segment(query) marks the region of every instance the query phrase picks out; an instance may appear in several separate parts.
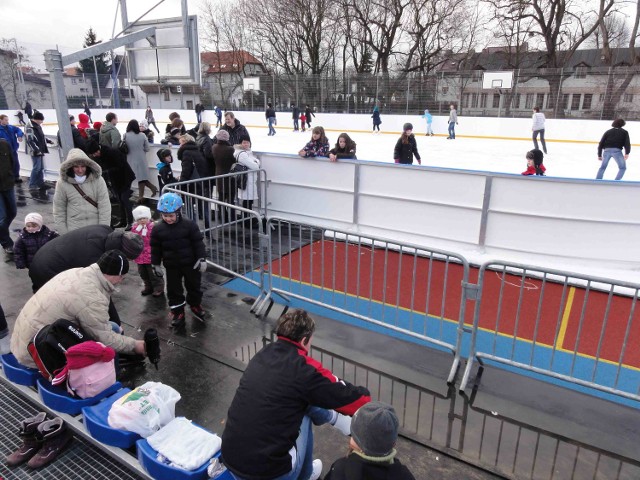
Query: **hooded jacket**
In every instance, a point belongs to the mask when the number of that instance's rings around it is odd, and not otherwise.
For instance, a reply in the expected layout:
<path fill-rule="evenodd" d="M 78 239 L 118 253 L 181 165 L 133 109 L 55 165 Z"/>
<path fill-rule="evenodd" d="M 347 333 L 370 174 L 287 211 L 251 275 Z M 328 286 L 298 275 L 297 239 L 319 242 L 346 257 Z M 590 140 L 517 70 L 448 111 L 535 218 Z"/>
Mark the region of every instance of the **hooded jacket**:
<path fill-rule="evenodd" d="M 107 146 L 113 148 L 117 148 L 121 140 L 121 134 L 113 124 L 108 122 L 103 124 L 100 130 L 99 139 L 99 144 Z"/>
<path fill-rule="evenodd" d="M 59 273 L 74 268 L 85 267 L 97 262 L 101 255 L 110 250 L 117 249 L 122 250 L 122 238 L 124 234 L 123 230 L 113 230 L 109 225 L 91 225 L 74 230 L 52 240 L 41 247 L 33 258 L 29 272 L 35 291 Z"/>
<path fill-rule="evenodd" d="M 53 204 L 53 214 L 57 229 L 61 234 L 84 226 L 101 224 L 109 225 L 111 221 L 111 207 L 108 190 L 105 182 L 101 175 L 103 170 L 96 162 L 92 160 L 80 149 L 72 149 L 65 160 L 60 166 L 59 180 L 56 186 Z M 98 209 L 85 199 L 74 187 L 77 183 L 74 177 L 73 167 L 77 165 L 83 165 L 87 166 L 86 175 L 86 180 L 79 186 L 85 195 L 97 203 Z"/>
<path fill-rule="evenodd" d="M 19 237 L 14 246 L 14 259 L 16 268 L 20 269 L 29 268 L 36 254 L 45 244 L 59 236 L 57 232 L 49 229 L 46 225 L 42 225 L 39 231 L 34 233 L 30 233 L 24 227 L 17 237 Z"/>
<path fill-rule="evenodd" d="M 36 367 L 27 350 L 28 343 L 41 328 L 54 322 L 59 319 L 66 319 L 78 325 L 98 341 L 120 353 L 134 353 L 135 339 L 114 333 L 110 325 L 108 312 L 110 297 L 116 288 L 104 276 L 96 263 L 87 267 L 68 270 L 58 275 L 45 285 L 29 299 L 16 319 L 11 340 L 11 351 L 20 363 L 29 367 Z"/>
<path fill-rule="evenodd" d="M 226 123 L 222 125 L 221 130 L 226 130 L 229 134 L 229 142 L 232 146 L 240 143 L 239 138 L 245 135 L 250 138 L 249 134 L 245 126 L 241 124 L 237 117 L 234 121 L 234 127 L 229 127 Z"/>

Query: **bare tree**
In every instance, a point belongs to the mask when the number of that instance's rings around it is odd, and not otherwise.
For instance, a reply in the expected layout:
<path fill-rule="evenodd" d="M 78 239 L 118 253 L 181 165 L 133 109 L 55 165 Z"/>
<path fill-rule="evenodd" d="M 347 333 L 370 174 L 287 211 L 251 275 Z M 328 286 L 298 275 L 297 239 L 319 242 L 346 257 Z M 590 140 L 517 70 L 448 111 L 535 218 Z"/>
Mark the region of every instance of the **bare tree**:
<path fill-rule="evenodd" d="M 18 46 L 14 39 L 0 38 L 0 87 L 4 92 L 6 99 L 9 104 L 18 105 L 21 109 L 25 100 L 38 91 L 37 89 L 27 89 L 21 78 L 22 73 L 19 69 L 29 67 L 29 60 L 24 48 Z"/>

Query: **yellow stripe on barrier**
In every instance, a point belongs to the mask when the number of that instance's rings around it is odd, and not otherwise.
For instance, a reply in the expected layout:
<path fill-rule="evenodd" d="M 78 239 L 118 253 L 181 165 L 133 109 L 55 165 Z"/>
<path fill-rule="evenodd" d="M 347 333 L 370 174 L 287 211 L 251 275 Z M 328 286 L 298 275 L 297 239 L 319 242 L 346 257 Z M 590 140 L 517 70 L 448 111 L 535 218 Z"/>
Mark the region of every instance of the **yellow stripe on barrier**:
<path fill-rule="evenodd" d="M 569 321 L 570 316 L 575 293 L 575 287 L 570 287 L 568 295 L 563 314 L 561 325 L 556 344 L 556 348 L 565 351 L 564 346 L 565 337 Z"/>

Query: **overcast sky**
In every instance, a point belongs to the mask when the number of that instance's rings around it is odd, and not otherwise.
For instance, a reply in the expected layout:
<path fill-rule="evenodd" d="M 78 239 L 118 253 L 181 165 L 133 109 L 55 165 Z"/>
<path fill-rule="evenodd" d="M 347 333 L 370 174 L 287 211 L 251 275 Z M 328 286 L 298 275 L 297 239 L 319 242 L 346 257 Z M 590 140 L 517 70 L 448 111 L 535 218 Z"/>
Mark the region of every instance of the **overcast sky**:
<path fill-rule="evenodd" d="M 0 0 L 0 7 L 2 15 L 2 27 L 0 31 L 0 38 L 16 38 L 19 46 L 26 48 L 31 63 L 38 68 L 44 68 L 43 54 L 45 50 L 58 47 L 64 55 L 81 49 L 86 32 L 92 26 L 101 41 L 111 39 L 118 0 L 83 0 L 79 1 L 25 0 Z M 166 0 L 145 18 L 180 17 L 181 0 Z M 127 5 L 129 21 L 135 20 L 160 0 L 128 0 Z M 199 14 L 200 0 L 188 0 L 189 14 Z M 115 28 L 115 35 L 122 30 L 119 10 Z"/>

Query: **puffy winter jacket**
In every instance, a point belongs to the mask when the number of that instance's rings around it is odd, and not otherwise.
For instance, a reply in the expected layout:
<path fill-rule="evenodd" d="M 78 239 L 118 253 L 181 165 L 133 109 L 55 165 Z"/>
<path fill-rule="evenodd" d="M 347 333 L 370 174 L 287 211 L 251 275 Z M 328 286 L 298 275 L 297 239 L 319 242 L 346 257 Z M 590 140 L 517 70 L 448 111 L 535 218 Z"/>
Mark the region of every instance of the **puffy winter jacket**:
<path fill-rule="evenodd" d="M 245 126 L 241 124 L 237 117 L 234 121 L 234 127 L 229 127 L 226 123 L 222 125 L 221 130 L 226 130 L 229 134 L 229 144 L 234 145 L 239 144 L 239 138 L 244 135 L 250 138 L 249 134 Z"/>
<path fill-rule="evenodd" d="M 395 146 L 393 156 L 396 163 L 405 164 L 412 164 L 414 155 L 419 161 L 421 158 L 417 149 L 417 143 L 414 135 L 412 133 L 408 138 L 408 143 L 403 143 L 403 135 L 399 138 Z"/>
<path fill-rule="evenodd" d="M 108 309 L 110 297 L 115 288 L 103 275 L 96 263 L 88 267 L 68 270 L 58 275 L 39 290 L 29 299 L 16 319 L 11 340 L 11 351 L 20 363 L 29 367 L 36 367 L 27 350 L 28 343 L 41 328 L 54 322 L 59 319 L 65 319 L 77 324 L 98 341 L 121 353 L 134 353 L 135 342 L 133 338 L 114 333 L 110 326 Z"/>
<path fill-rule="evenodd" d="M 20 232 L 19 237 L 14 246 L 14 259 L 16 268 L 20 269 L 29 268 L 36 254 L 45 244 L 60 236 L 57 232 L 50 229 L 44 224 L 39 231 L 34 233 L 30 233 L 25 228 Z"/>
<path fill-rule="evenodd" d="M 113 124 L 106 122 L 108 123 L 103 124 L 100 130 L 99 139 L 99 143 L 108 147 L 117 148 L 121 140 L 121 134 Z"/>
<path fill-rule="evenodd" d="M 346 457 L 337 460 L 331 467 L 330 471 L 324 478 L 324 480 L 416 480 L 407 467 L 394 458 L 395 454 L 395 449 L 394 454 L 384 458 L 378 458 L 362 456 L 357 453 L 352 453 Z"/>
<path fill-rule="evenodd" d="M 198 259 L 205 258 L 206 253 L 202 235 L 196 223 L 179 215 L 178 221 L 173 224 L 168 224 L 161 220 L 154 225 L 150 241 L 151 249 L 151 263 L 154 265 L 160 265 L 161 261 L 166 268 L 192 267 Z"/>

